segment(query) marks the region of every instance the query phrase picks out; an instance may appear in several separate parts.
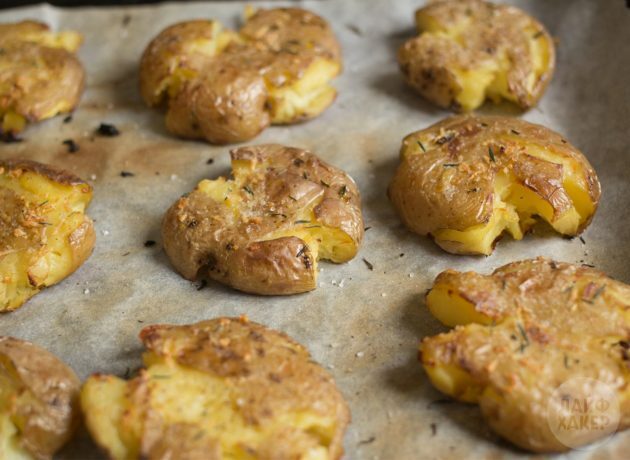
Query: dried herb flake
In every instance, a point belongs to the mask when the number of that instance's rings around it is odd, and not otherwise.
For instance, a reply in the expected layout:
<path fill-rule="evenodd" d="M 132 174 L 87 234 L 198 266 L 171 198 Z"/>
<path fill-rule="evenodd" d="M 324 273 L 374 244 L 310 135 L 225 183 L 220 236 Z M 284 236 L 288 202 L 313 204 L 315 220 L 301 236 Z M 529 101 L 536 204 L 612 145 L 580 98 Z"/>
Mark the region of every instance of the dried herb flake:
<path fill-rule="evenodd" d="M 373 264 L 368 261 L 367 259 L 363 258 L 362 259 L 366 266 L 371 272 L 372 270 L 373 272 L 374 268 Z"/>

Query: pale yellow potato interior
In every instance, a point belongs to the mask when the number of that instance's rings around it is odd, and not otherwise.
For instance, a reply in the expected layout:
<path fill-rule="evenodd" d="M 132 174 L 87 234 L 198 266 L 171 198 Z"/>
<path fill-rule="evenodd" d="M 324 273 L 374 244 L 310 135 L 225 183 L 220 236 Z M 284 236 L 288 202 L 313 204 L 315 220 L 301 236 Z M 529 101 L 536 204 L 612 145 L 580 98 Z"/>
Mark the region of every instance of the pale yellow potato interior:
<path fill-rule="evenodd" d="M 504 50 L 499 54 L 480 62 L 474 67 L 451 69 L 455 77 L 454 90 L 456 95 L 455 99 L 464 111 L 471 111 L 482 105 L 486 98 L 499 102 L 502 98 L 513 102 L 517 100 L 510 90 L 507 83 L 507 76 L 511 66 L 510 59 Z M 533 65 L 532 71 L 527 78 L 527 90 L 532 92 L 537 82 L 548 69 L 550 64 L 550 55 L 549 44 L 545 36 L 539 36 L 536 29 L 532 26 L 526 28 L 523 33 L 528 34 L 530 53 Z M 445 27 L 424 11 L 420 10 L 416 15 L 416 19 L 419 32 L 429 34 L 458 43 L 460 46 L 464 46 L 463 32 L 471 25 L 471 18 L 466 18 L 449 27 Z"/>
<path fill-rule="evenodd" d="M 306 70 L 303 75 L 290 84 L 278 87 L 266 82 L 269 93 L 269 101 L 272 123 L 277 124 L 284 124 L 293 122 L 297 119 L 302 119 L 310 118 L 319 114 L 333 102 L 336 96 L 336 91 L 329 83 L 340 71 L 340 64 L 331 60 L 317 57 Z"/>
<path fill-rule="evenodd" d="M 501 172 L 497 174 L 495 182 L 493 213 L 488 223 L 476 225 L 465 230 L 442 229 L 433 233 L 436 243 L 447 250 L 459 253 L 488 255 L 492 253 L 494 241 L 506 230 L 515 240 L 523 239 L 523 235 L 535 222 L 535 216 L 538 216 L 548 223 L 560 234 L 572 236 L 577 234 L 579 227 L 594 213 L 594 206 L 588 191 L 588 185 L 584 177 L 581 164 L 576 161 L 556 155 L 535 145 L 528 144 L 526 148 L 529 155 L 563 166 L 563 186 L 574 205 L 561 215 L 555 217 L 553 207 L 538 194 L 517 182 L 516 178 L 510 173 Z"/>
<path fill-rule="evenodd" d="M 10 405 L 13 399 L 17 396 L 18 390 L 12 378 L 4 373 L 0 373 L 0 458 L 4 460 L 31 460 L 34 458 L 20 445 L 20 434 L 18 430 L 17 421 L 12 419 L 10 415 Z"/>
<path fill-rule="evenodd" d="M 144 357 L 148 382 L 148 399 L 146 403 L 153 411 L 157 411 L 166 425 L 185 424 L 199 430 L 200 435 L 220 442 L 223 458 L 234 460 L 249 460 L 254 458 L 245 450 L 244 445 L 255 448 L 274 432 L 299 431 L 298 438 L 305 443 L 313 446 L 299 458 L 303 460 L 328 460 L 328 448 L 335 434 L 335 417 L 324 417 L 309 411 L 276 412 L 274 418 L 259 425 L 247 424 L 239 410 L 239 402 L 247 395 L 241 395 L 235 386 L 216 376 L 179 365 L 171 360 L 147 352 Z M 114 460 L 129 460 L 138 458 L 144 412 L 149 407 L 133 407 L 128 397 L 128 386 L 133 384 L 112 376 L 92 376 L 86 381 L 81 394 L 81 402 L 87 425 L 98 444 L 106 448 Z"/>
<path fill-rule="evenodd" d="M 317 275 L 317 260 L 329 260 L 336 263 L 346 262 L 354 257 L 357 252 L 357 245 L 349 235 L 340 229 L 325 226 L 318 222 L 313 209 L 320 203 L 316 201 L 305 207 L 295 219 L 300 224 L 295 224 L 293 229 L 275 231 L 264 236 L 260 241 L 266 241 L 284 237 L 296 237 L 302 239 L 312 252 L 315 271 Z M 248 161 L 241 161 L 237 160 L 232 162 L 234 180 L 227 180 L 223 177 L 213 180 L 202 180 L 196 188 L 218 203 L 222 203 L 233 211 L 236 220 L 240 215 L 239 205 L 243 199 L 240 192 L 243 184 L 252 170 L 252 164 Z"/>
<path fill-rule="evenodd" d="M 427 306 L 433 315 L 442 323 L 450 327 L 472 323 L 475 323 L 488 325 L 492 323 L 492 319 L 476 310 L 474 305 L 459 295 L 457 288 L 442 284 L 436 284 L 430 291 L 427 296 Z"/>
<path fill-rule="evenodd" d="M 456 363 L 445 362 L 433 356 L 434 348 L 422 349 L 422 359 L 426 371 L 434 386 L 442 392 L 460 401 L 474 403 L 478 401 L 479 397 L 485 388 L 475 383 L 469 374 Z M 492 324 L 493 319 L 477 311 L 472 303 L 464 299 L 459 293 L 458 289 L 445 283 L 436 283 L 426 296 L 426 304 L 433 315 L 442 323 L 451 327 L 473 323 L 484 325 Z"/>
<path fill-rule="evenodd" d="M 74 254 L 69 239 L 70 235 L 84 222 L 84 214 L 91 198 L 91 193 L 84 192 L 87 185 L 66 185 L 55 182 L 44 176 L 31 172 L 26 172 L 18 177 L 12 178 L 0 173 L 0 189 L 4 188 L 12 190 L 26 201 L 28 208 L 37 208 L 44 220 L 32 224 L 40 228 L 42 245 L 19 250 L 8 249 L 0 254 L 0 311 L 15 309 L 43 288 L 58 282 L 71 273 L 75 267 Z"/>

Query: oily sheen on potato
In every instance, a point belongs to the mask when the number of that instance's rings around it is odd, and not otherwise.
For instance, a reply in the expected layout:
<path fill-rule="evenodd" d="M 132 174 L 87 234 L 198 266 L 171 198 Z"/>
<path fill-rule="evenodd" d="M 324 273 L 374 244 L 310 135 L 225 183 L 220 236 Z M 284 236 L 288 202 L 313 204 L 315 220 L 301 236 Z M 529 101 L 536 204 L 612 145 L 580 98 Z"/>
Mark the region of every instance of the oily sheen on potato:
<path fill-rule="evenodd" d="M 342 438 L 350 417 L 348 408 L 330 375 L 313 361 L 306 349 L 283 334 L 242 318 L 219 318 L 186 326 L 154 325 L 141 330 L 140 338 L 147 350 L 143 357 L 145 366 L 134 379 L 127 381 L 108 375 L 96 374 L 89 378 L 82 389 L 81 400 L 87 427 L 95 441 L 115 460 L 154 459 L 188 460 L 253 459 L 268 459 L 337 460 L 343 455 Z"/>
<path fill-rule="evenodd" d="M 176 270 L 186 278 L 208 277 L 242 291 L 268 295 L 285 295 L 308 291 L 316 288 L 317 263 L 320 258 L 339 263 L 348 261 L 356 255 L 364 234 L 359 192 L 355 183 L 346 173 L 324 162 L 313 154 L 301 149 L 272 144 L 238 148 L 231 151 L 233 179 L 202 180 L 193 191 L 179 199 L 167 212 L 163 220 L 162 233 L 164 248 Z"/>
<path fill-rule="evenodd" d="M 203 139 L 216 144 L 235 143 L 253 138 L 270 124 L 291 124 L 315 117 L 325 110 L 335 99 L 336 91 L 329 83 L 341 70 L 340 46 L 327 22 L 313 13 L 299 8 L 254 9 L 246 10 L 246 22 L 238 32 L 225 29 L 218 21 L 200 20 L 182 22 L 166 28 L 149 44 L 142 57 L 140 69 L 140 87 L 143 98 L 150 107 L 167 104 L 166 125 L 168 130 L 181 137 Z"/>
<path fill-rule="evenodd" d="M 75 271 L 91 254 L 95 241 L 95 236 L 92 220 L 84 213 L 92 198 L 92 186 L 69 173 L 36 162 L 16 160 L 0 161 L 0 312 L 14 310 L 42 289 L 57 283 Z"/>
<path fill-rule="evenodd" d="M 420 35 L 407 41 L 399 50 L 398 59 L 400 67 L 408 83 L 422 96 L 438 106 L 459 111 L 471 111 L 483 104 L 487 99 L 497 102 L 503 99 L 512 102 L 525 109 L 534 106 L 543 94 L 552 76 L 555 65 L 555 48 L 553 40 L 543 25 L 526 13 L 516 7 L 479 0 L 437 0 L 416 11 L 417 28 Z"/>
<path fill-rule="evenodd" d="M 558 134 L 542 126 L 529 123 L 517 118 L 461 115 L 449 118 L 405 137 L 402 146 L 399 165 L 388 191 L 390 199 L 407 228 L 421 235 L 430 235 L 438 245 L 448 252 L 460 254 L 491 254 L 496 241 L 506 232 L 519 241 L 538 219 L 546 222 L 557 232 L 568 237 L 578 235 L 588 226 L 597 208 L 600 196 L 600 186 L 596 173 L 583 154 Z"/>
<path fill-rule="evenodd" d="M 562 401 L 577 400 L 579 395 L 586 396 L 597 390 L 586 385 L 558 395 L 555 390 L 573 382 L 591 382 L 607 388 L 608 396 L 604 401 L 609 405 L 617 404 L 613 429 L 619 431 L 630 427 L 630 345 L 630 287 L 592 268 L 538 258 L 507 264 L 490 275 L 448 270 L 438 276 L 426 298 L 427 305 L 432 314 L 445 325 L 456 327 L 449 332 L 425 338 L 420 346 L 422 363 L 435 388 L 458 400 L 479 404 L 484 417 L 493 430 L 516 445 L 535 452 L 555 452 L 593 442 L 609 434 L 601 429 L 555 431 L 549 411 Z M 585 405 L 576 413 L 583 418 L 601 408 L 593 403 L 589 410 Z"/>
<path fill-rule="evenodd" d="M 26 341 L 6 336 L 0 338 L 0 458 L 7 460 L 51 460 L 54 454 L 70 439 L 80 420 L 79 401 L 80 382 L 75 373 L 55 356 L 46 350 Z"/>
<path fill-rule="evenodd" d="M 22 131 L 27 123 L 43 120 L 74 109 L 83 91 L 85 75 L 81 64 L 75 54 L 80 46 L 82 38 L 77 32 L 67 31 L 57 33 L 51 32 L 46 24 L 33 21 L 0 24 L 0 99 L 0 135 L 11 136 Z"/>

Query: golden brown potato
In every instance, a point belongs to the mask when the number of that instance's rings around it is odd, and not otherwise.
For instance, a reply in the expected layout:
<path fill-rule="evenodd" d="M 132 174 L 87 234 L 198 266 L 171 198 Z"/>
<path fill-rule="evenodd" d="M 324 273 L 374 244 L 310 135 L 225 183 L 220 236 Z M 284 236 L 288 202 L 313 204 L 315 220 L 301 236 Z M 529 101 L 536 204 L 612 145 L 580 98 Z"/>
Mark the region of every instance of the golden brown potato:
<path fill-rule="evenodd" d="M 75 271 L 91 254 L 95 241 L 95 235 L 91 219 L 84 213 L 92 197 L 92 187 L 69 173 L 38 163 L 22 160 L 0 161 L 0 312 L 14 310 L 45 287 L 55 284 Z"/>
<path fill-rule="evenodd" d="M 336 96 L 336 90 L 328 84 L 341 70 L 340 46 L 328 24 L 318 16 L 300 8 L 277 8 L 268 10 L 249 11 L 245 24 L 238 33 L 223 28 L 218 22 L 200 20 L 178 23 L 164 30 L 149 44 L 142 57 L 140 69 L 140 85 L 143 98 L 148 106 L 157 106 L 167 100 L 166 126 L 169 131 L 186 138 L 202 138 L 217 144 L 232 143 L 251 139 L 270 124 L 290 124 L 317 116 L 331 104 Z"/>
<path fill-rule="evenodd" d="M 356 255 L 363 236 L 363 225 L 359 193 L 355 183 L 346 173 L 325 163 L 311 153 L 300 149 L 275 145 L 261 145 L 231 150 L 233 179 L 202 180 L 193 192 L 179 199 L 168 211 L 163 219 L 162 234 L 165 251 L 178 272 L 188 279 L 205 276 L 245 292 L 268 295 L 284 295 L 304 292 L 316 288 L 317 259 L 326 259 L 338 263 L 348 261 Z"/>
<path fill-rule="evenodd" d="M 196 460 L 242 459 L 333 460 L 341 457 L 343 435 L 350 418 L 348 407 L 330 375 L 314 362 L 306 349 L 283 334 L 242 318 L 219 318 L 186 326 L 154 325 L 141 330 L 140 338 L 148 351 L 144 355 L 145 368 L 129 382 L 113 376 L 97 374 L 87 380 L 82 390 L 81 401 L 87 427 L 95 441 L 115 460 L 147 459 Z"/>
<path fill-rule="evenodd" d="M 555 65 L 555 47 L 552 38 L 543 25 L 521 10 L 512 6 L 491 3 L 483 0 L 438 0 L 416 11 L 416 20 L 419 36 L 409 40 L 400 48 L 398 55 L 400 67 L 408 83 L 424 97 L 438 106 L 459 111 L 470 111 L 480 106 L 487 98 L 497 102 L 503 99 L 510 101 L 525 109 L 534 106 L 543 94 L 552 76 Z"/>
<path fill-rule="evenodd" d="M 7 460 L 50 459 L 70 439 L 78 424 L 79 418 L 79 397 L 80 383 L 76 374 L 53 354 L 29 342 L 10 337 L 0 337 L 0 458 Z"/>
<path fill-rule="evenodd" d="M 427 128 L 409 135 L 403 140 L 400 164 L 389 188 L 390 199 L 407 227 L 418 234 L 432 236 L 437 244 L 448 252 L 462 254 L 491 254 L 496 242 L 505 231 L 519 241 L 539 218 L 550 224 L 557 232 L 567 236 L 577 236 L 588 226 L 597 208 L 600 196 L 600 187 L 597 175 L 583 154 L 556 133 L 542 126 L 507 117 L 479 117 L 463 115 L 449 118 Z"/>
<path fill-rule="evenodd" d="M 592 442 L 611 433 L 600 429 L 558 431 L 550 418 L 551 404 L 558 404 L 556 389 L 567 382 L 591 379 L 608 388 L 610 396 L 606 403 L 618 403 L 618 428 L 610 417 L 611 428 L 622 430 L 630 426 L 630 286 L 614 280 L 595 269 L 537 258 L 508 264 L 488 276 L 470 272 L 464 273 L 448 270 L 438 276 L 426 299 L 428 308 L 444 324 L 457 327 L 450 332 L 423 339 L 420 349 L 422 364 L 436 388 L 457 400 L 479 404 L 483 415 L 493 430 L 520 447 L 537 452 L 562 451 Z M 576 394 L 561 395 L 562 399 L 576 399 L 584 391 L 593 391 L 597 388 L 582 387 Z"/>
<path fill-rule="evenodd" d="M 45 24 L 31 21 L 9 24 L 0 24 L 0 88 L 0 135 L 11 136 L 22 131 L 28 122 L 35 122 L 55 116 L 60 113 L 71 111 L 76 107 L 83 91 L 84 81 L 84 71 L 75 53 L 83 40 L 78 33 L 67 31 L 53 34 Z"/>

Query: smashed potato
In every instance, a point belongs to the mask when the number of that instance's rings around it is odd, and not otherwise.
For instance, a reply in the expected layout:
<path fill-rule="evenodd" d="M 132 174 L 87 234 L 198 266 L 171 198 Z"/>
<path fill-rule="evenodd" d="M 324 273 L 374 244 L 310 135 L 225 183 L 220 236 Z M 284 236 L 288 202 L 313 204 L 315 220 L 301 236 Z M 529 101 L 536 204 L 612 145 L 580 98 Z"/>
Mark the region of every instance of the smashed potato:
<path fill-rule="evenodd" d="M 335 460 L 342 456 L 342 438 L 350 417 L 348 408 L 330 375 L 314 362 L 306 349 L 283 334 L 242 318 L 219 318 L 186 326 L 154 325 L 141 330 L 140 338 L 148 351 L 144 355 L 145 368 L 129 382 L 110 375 L 94 375 L 87 380 L 82 390 L 81 401 L 87 427 L 95 441 L 115 460 L 154 459 L 190 460 L 237 459 L 270 459 Z"/>
<path fill-rule="evenodd" d="M 225 29 L 216 21 L 197 20 L 179 23 L 165 29 L 148 46 L 141 59 L 140 78 L 141 93 L 148 106 L 155 107 L 167 100 L 166 128 L 180 137 L 205 139 L 210 142 L 220 144 L 238 142 L 253 138 L 270 124 L 289 124 L 315 117 L 325 110 L 335 99 L 336 91 L 329 83 L 341 70 L 340 47 L 330 27 L 323 19 L 311 12 L 297 8 L 277 8 L 266 10 L 249 11 L 245 23 L 238 33 Z"/>
<path fill-rule="evenodd" d="M 193 192 L 179 199 L 167 212 L 163 221 L 162 232 L 164 248 L 175 268 L 187 279 L 205 276 L 245 292 L 269 295 L 284 295 L 304 292 L 316 288 L 317 259 L 326 259 L 336 263 L 348 261 L 356 255 L 364 233 L 359 193 L 355 183 L 346 173 L 325 163 L 311 153 L 300 149 L 275 145 L 261 145 L 231 150 L 233 179 L 202 180 Z"/>
<path fill-rule="evenodd" d="M 7 460 L 49 460 L 70 439 L 78 424 L 79 418 L 79 398 L 80 382 L 75 373 L 55 356 L 46 350 L 25 341 L 10 337 L 0 337 L 0 458 Z"/>
<path fill-rule="evenodd" d="M 548 418 L 554 392 L 563 383 L 586 377 L 607 386 L 619 405 L 619 430 L 630 428 L 630 286 L 614 280 L 594 269 L 539 258 L 512 263 L 500 268 L 487 277 L 473 272 L 464 273 L 448 270 L 438 276 L 426 299 L 428 307 L 434 316 L 446 325 L 456 327 L 452 331 L 423 339 L 421 346 L 421 362 L 435 387 L 457 400 L 479 404 L 483 415 L 493 430 L 520 447 L 537 452 L 565 451 L 568 445 L 576 446 L 592 442 L 606 434 L 596 429 L 590 430 L 583 438 L 575 438 L 577 432 L 567 431 L 562 435 L 571 437 L 561 442 L 554 432 Z M 562 395 L 563 400 L 574 396 Z"/>
<path fill-rule="evenodd" d="M 80 34 L 70 31 L 52 33 L 46 24 L 33 21 L 25 21 L 17 23 L 0 24 L 0 110 L 0 135 L 11 136 L 23 131 L 27 123 L 43 120 L 74 109 L 78 103 L 84 87 L 85 72 L 75 54 L 81 44 L 82 38 Z"/>
<path fill-rule="evenodd" d="M 0 161 L 0 311 L 14 310 L 42 289 L 57 283 L 75 271 L 91 254 L 95 241 L 95 235 L 91 219 L 84 213 L 92 197 L 92 187 L 69 173 L 41 164 L 29 161 Z"/>
<path fill-rule="evenodd" d="M 556 133 L 542 126 L 507 117 L 479 117 L 463 115 L 449 118 L 427 128 L 409 135 L 403 140 L 400 164 L 389 188 L 390 199 L 407 227 L 418 234 L 432 236 L 437 244 L 448 252 L 462 254 L 491 254 L 496 242 L 506 231 L 519 241 L 539 218 L 548 223 L 558 233 L 568 236 L 577 236 L 588 226 L 597 208 L 600 196 L 600 186 L 596 173 L 583 154 Z"/>
<path fill-rule="evenodd" d="M 400 48 L 398 55 L 399 65 L 409 84 L 424 97 L 438 106 L 459 111 L 471 111 L 483 104 L 486 98 L 498 102 L 502 99 L 510 101 L 525 109 L 534 106 L 543 94 L 552 76 L 555 65 L 555 48 L 553 40 L 543 25 L 521 10 L 512 6 L 491 3 L 483 0 L 438 0 L 416 11 L 416 20 L 419 36 L 409 40 Z"/>

